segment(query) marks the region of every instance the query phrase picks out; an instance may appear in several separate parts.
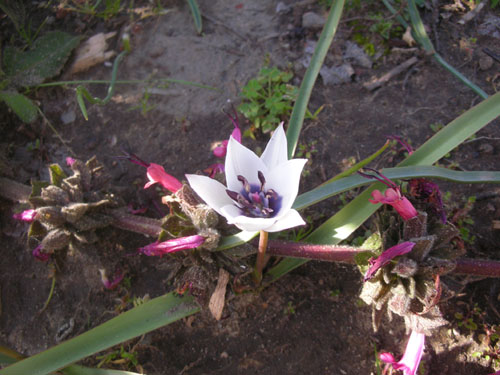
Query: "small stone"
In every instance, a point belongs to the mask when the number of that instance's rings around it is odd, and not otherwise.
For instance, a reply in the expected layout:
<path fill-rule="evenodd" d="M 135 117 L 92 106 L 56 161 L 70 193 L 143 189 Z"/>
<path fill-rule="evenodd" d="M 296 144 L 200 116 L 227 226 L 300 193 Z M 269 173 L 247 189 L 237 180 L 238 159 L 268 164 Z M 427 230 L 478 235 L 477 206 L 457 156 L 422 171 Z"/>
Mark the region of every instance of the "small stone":
<path fill-rule="evenodd" d="M 342 64 L 342 65 L 329 68 L 324 65 L 320 70 L 320 74 L 325 85 L 339 85 L 339 84 L 351 82 L 351 78 L 354 74 L 354 70 L 350 64 Z"/>
<path fill-rule="evenodd" d="M 221 359 L 225 359 L 229 358 L 229 354 L 228 353 L 224 351 L 224 352 L 221 353 L 220 356 Z"/>
<path fill-rule="evenodd" d="M 67 125 L 74 122 L 76 118 L 76 114 L 74 110 L 70 109 L 61 114 L 60 118 L 64 125 Z"/>
<path fill-rule="evenodd" d="M 493 65 L 494 62 L 492 57 L 491 57 L 487 55 L 484 55 L 480 57 L 479 61 L 479 65 L 480 69 L 484 71 L 490 69 Z"/>
<path fill-rule="evenodd" d="M 284 14 L 289 12 L 291 9 L 292 8 L 288 5 L 282 2 L 279 2 L 276 7 L 276 13 L 280 14 Z"/>
<path fill-rule="evenodd" d="M 490 144 L 488 143 L 484 143 L 479 146 L 479 151 L 483 154 L 485 154 L 489 155 L 493 154 L 494 150 L 494 147 Z"/>
<path fill-rule="evenodd" d="M 313 12 L 308 12 L 303 14 L 302 19 L 302 26 L 305 28 L 322 28 L 324 25 L 326 21 L 324 17 L 317 14 Z"/>
<path fill-rule="evenodd" d="M 348 41 L 346 43 L 346 49 L 344 53 L 344 58 L 353 61 L 353 63 L 362 67 L 370 69 L 372 66 L 372 62 L 369 57 L 361 47 L 355 43 Z"/>

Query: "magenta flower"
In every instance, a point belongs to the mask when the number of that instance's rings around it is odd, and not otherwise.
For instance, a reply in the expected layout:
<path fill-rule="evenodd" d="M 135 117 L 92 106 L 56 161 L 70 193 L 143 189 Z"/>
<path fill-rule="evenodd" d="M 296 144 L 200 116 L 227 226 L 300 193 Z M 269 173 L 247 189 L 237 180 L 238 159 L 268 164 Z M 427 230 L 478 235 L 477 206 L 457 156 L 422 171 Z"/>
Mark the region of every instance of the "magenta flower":
<path fill-rule="evenodd" d="M 379 190 L 374 190 L 372 193 L 372 199 L 368 200 L 374 204 L 380 203 L 392 205 L 400 215 L 405 221 L 417 216 L 417 211 L 408 199 L 402 195 L 401 191 L 398 185 L 397 185 L 389 179 L 377 171 L 367 168 L 368 169 L 376 173 L 378 175 L 373 175 L 357 172 L 364 177 L 375 179 L 389 187 L 388 188 L 383 195 Z"/>
<path fill-rule="evenodd" d="M 405 254 L 411 251 L 416 244 L 412 242 L 403 242 L 388 249 L 383 252 L 380 256 L 375 259 L 369 259 L 370 266 L 368 270 L 365 274 L 363 280 L 365 282 L 371 279 L 377 271 L 379 269 L 389 263 L 394 257 Z"/>
<path fill-rule="evenodd" d="M 50 258 L 51 253 L 46 253 L 42 251 L 42 247 L 43 246 L 39 245 L 32 251 L 33 258 L 34 257 L 38 260 L 44 262 L 48 261 Z"/>
<path fill-rule="evenodd" d="M 161 166 L 157 164 L 153 163 L 148 163 L 142 160 L 138 157 L 136 155 L 125 152 L 125 156 L 121 157 L 127 159 L 135 164 L 142 166 L 147 168 L 147 175 L 149 182 L 145 184 L 144 189 L 146 189 L 153 185 L 153 184 L 158 183 L 168 190 L 173 193 L 177 192 L 181 187 L 182 189 L 182 184 L 179 180 L 165 172 L 165 169 Z"/>
<path fill-rule="evenodd" d="M 425 342 L 425 335 L 412 330 L 406 349 L 402 359 L 397 363 L 391 353 L 382 353 L 378 356 L 382 361 L 386 363 L 391 364 L 394 369 L 403 371 L 403 375 L 415 375 L 419 365 L 423 353 Z"/>
<path fill-rule="evenodd" d="M 119 270 L 115 273 L 115 277 L 111 282 L 108 278 L 104 269 L 99 269 L 99 270 L 101 277 L 101 281 L 106 289 L 110 290 L 115 289 L 118 285 L 123 279 L 125 274 Z"/>
<path fill-rule="evenodd" d="M 66 162 L 67 166 L 71 167 L 75 162 L 76 160 L 74 158 L 70 157 L 66 157 Z"/>
<path fill-rule="evenodd" d="M 158 183 L 168 190 L 175 194 L 178 190 L 182 188 L 182 183 L 174 177 L 165 172 L 164 168 L 158 164 L 150 163 L 147 169 L 147 176 L 149 181 L 144 187 L 145 189 L 156 183 Z"/>
<path fill-rule="evenodd" d="M 156 242 L 148 245 L 139 249 L 139 252 L 145 255 L 150 256 L 162 256 L 165 254 L 171 253 L 188 249 L 192 249 L 198 247 L 204 243 L 205 238 L 199 235 L 186 236 L 188 237 L 176 238 L 161 242 L 156 241 Z"/>
<path fill-rule="evenodd" d="M 21 220 L 27 222 L 31 222 L 35 220 L 36 214 L 36 210 L 32 209 L 28 209 L 20 213 L 14 214 L 13 217 L 14 219 Z"/>
<path fill-rule="evenodd" d="M 239 126 L 238 119 L 236 114 L 236 112 L 234 117 L 227 113 L 228 116 L 231 120 L 234 126 L 234 129 L 231 135 L 234 139 L 240 143 L 241 143 L 241 136 L 242 138 L 241 130 Z M 221 146 L 215 148 L 213 152 L 216 157 L 221 158 L 225 157 L 226 156 L 228 144 L 229 140 L 224 140 L 221 145 Z"/>

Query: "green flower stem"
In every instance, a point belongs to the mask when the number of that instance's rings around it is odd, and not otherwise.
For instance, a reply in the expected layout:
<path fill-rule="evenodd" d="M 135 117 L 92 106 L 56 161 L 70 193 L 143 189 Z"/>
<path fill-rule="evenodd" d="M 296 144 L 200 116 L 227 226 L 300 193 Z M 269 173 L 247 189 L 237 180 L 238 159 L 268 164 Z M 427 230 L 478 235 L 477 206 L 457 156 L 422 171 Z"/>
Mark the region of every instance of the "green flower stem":
<path fill-rule="evenodd" d="M 268 244 L 268 232 L 261 230 L 260 233 L 256 264 L 253 275 L 255 283 L 258 285 L 261 283 L 262 277 L 262 272 L 267 262 L 268 257 L 266 257 L 266 251 Z"/>

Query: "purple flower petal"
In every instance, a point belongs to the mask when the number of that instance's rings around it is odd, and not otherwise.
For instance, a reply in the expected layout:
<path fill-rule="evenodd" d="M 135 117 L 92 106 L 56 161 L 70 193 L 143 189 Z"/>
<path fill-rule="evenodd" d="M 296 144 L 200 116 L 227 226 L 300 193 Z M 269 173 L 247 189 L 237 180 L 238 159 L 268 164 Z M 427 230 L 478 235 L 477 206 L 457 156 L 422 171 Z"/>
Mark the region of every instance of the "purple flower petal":
<path fill-rule="evenodd" d="M 394 258 L 397 256 L 405 254 L 411 251 L 415 245 L 415 243 L 407 241 L 394 246 L 384 251 L 378 258 L 370 260 L 370 267 L 364 276 L 364 282 L 365 282 L 371 279 L 377 271 L 379 269 L 387 264 Z"/>
<path fill-rule="evenodd" d="M 381 360 L 392 365 L 395 370 L 402 370 L 405 375 L 415 375 L 421 360 L 425 344 L 425 335 L 416 331 L 412 331 L 403 356 L 399 362 L 395 362 L 394 357 L 389 353 L 382 353 L 378 356 Z"/>
<path fill-rule="evenodd" d="M 156 242 L 148 245 L 139 249 L 139 252 L 145 255 L 150 256 L 161 256 L 165 254 L 184 250 L 188 249 L 192 249 L 198 247 L 204 243 L 205 238 L 199 235 L 186 236 L 188 237 L 177 238 L 161 242 Z"/>

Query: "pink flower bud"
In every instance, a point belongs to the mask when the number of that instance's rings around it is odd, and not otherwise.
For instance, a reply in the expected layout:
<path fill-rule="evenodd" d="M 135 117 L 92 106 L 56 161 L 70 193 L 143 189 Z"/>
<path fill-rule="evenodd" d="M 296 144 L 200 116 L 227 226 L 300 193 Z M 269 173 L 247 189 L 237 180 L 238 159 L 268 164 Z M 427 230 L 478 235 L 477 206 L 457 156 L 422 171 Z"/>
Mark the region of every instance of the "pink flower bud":
<path fill-rule="evenodd" d="M 381 353 L 379 356 L 380 359 L 385 362 L 391 364 L 394 369 L 403 371 L 403 375 L 415 375 L 418 369 L 420 363 L 424 348 L 425 344 L 425 335 L 416 331 L 412 331 L 403 356 L 399 362 L 395 362 L 394 357 L 389 353 Z"/>
<path fill-rule="evenodd" d="M 371 203 L 375 204 L 379 203 L 388 204 L 394 207 L 394 208 L 400 215 L 405 221 L 417 216 L 417 211 L 408 199 L 401 194 L 399 187 L 394 188 L 389 188 L 385 191 L 384 195 L 378 190 L 374 190 L 372 193 L 372 199 L 368 199 Z"/>
<path fill-rule="evenodd" d="M 164 168 L 159 165 L 151 162 L 147 168 L 147 176 L 149 181 L 144 187 L 145 189 L 156 183 L 158 183 L 168 190 L 174 193 L 178 191 L 178 190 L 182 188 L 182 183 L 174 177 L 166 173 Z"/>
<path fill-rule="evenodd" d="M 20 213 L 14 214 L 13 217 L 14 219 L 21 220 L 27 222 L 31 222 L 35 220 L 36 214 L 36 210 L 32 209 L 28 209 L 30 210 L 26 210 Z"/>
<path fill-rule="evenodd" d="M 42 245 L 38 245 L 32 252 L 32 255 L 38 260 L 43 262 L 47 262 L 50 258 L 50 256 L 51 254 L 43 252 L 42 251 Z"/>
<path fill-rule="evenodd" d="M 389 263 L 394 257 L 405 254 L 411 251 L 416 244 L 412 242 L 403 242 L 388 249 L 383 252 L 378 258 L 370 260 L 370 267 L 363 277 L 365 282 L 371 279 L 377 271 L 379 269 Z"/>
<path fill-rule="evenodd" d="M 204 243 L 205 238 L 199 235 L 186 236 L 188 237 L 177 238 L 161 242 L 156 242 L 148 245 L 139 249 L 139 252 L 145 255 L 150 256 L 162 256 L 165 254 L 171 253 L 188 249 L 192 249 L 198 247 Z"/>
<path fill-rule="evenodd" d="M 116 288 L 121 281 L 122 281 L 124 277 L 124 273 L 119 270 L 115 273 L 115 277 L 111 282 L 108 278 L 104 269 L 99 269 L 99 270 L 101 277 L 101 281 L 106 289 L 111 290 Z"/>

